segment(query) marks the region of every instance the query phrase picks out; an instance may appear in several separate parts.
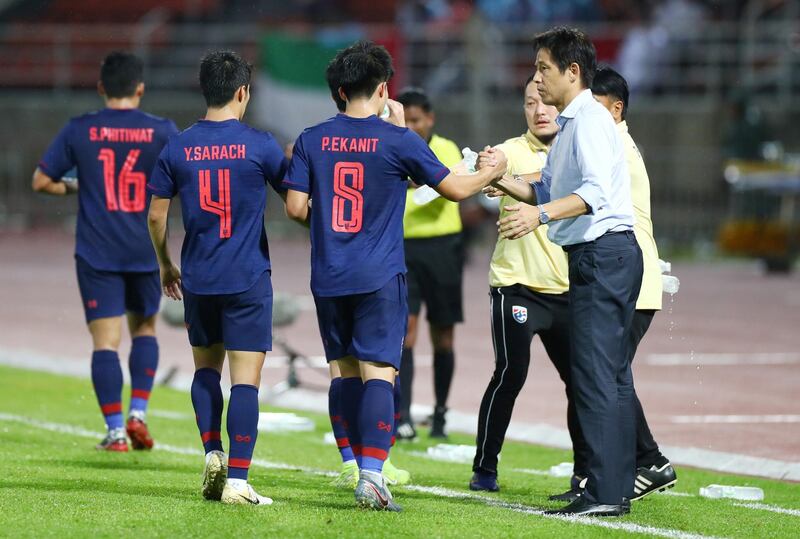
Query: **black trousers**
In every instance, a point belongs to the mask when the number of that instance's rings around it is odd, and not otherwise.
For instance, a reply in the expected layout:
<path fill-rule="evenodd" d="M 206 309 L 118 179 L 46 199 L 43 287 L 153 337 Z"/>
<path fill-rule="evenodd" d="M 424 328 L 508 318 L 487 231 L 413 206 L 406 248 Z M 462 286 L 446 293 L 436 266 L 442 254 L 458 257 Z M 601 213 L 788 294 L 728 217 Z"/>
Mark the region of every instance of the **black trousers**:
<path fill-rule="evenodd" d="M 547 353 L 565 385 L 568 401 L 567 421 L 576 462 L 588 452 L 579 427 L 573 400 L 570 396 L 571 379 L 570 360 L 570 332 L 568 294 L 546 294 L 535 292 L 522 285 L 490 288 L 491 308 L 491 325 L 495 356 L 495 369 L 481 402 L 473 470 L 477 472 L 496 474 L 498 459 L 510 421 L 516 399 L 526 380 L 530 362 L 530 347 L 534 335 L 539 335 Z"/>
<path fill-rule="evenodd" d="M 623 497 L 632 497 L 636 469 L 635 396 L 631 366 L 631 349 L 629 337 L 633 324 L 636 302 L 641 284 L 643 267 L 642 254 L 632 231 L 617 233 L 608 233 L 593 241 L 567 247 L 569 267 L 570 293 L 569 311 L 570 315 L 572 396 L 587 449 L 586 475 L 588 479 L 584 496 L 591 502 L 607 504 L 621 504 Z"/>

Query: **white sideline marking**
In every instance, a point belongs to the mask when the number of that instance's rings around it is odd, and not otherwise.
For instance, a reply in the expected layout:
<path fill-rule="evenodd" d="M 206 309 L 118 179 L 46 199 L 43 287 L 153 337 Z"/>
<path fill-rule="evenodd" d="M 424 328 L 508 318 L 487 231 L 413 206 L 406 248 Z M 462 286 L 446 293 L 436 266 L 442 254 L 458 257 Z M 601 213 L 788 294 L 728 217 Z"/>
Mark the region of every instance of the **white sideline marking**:
<path fill-rule="evenodd" d="M 771 423 L 800 423 L 800 415 L 796 414 L 769 414 L 767 415 L 684 415 L 672 416 L 669 418 L 671 422 L 679 424 L 737 424 L 746 423 L 750 424 Z"/>
<path fill-rule="evenodd" d="M 527 469 L 515 468 L 511 470 L 513 472 L 526 474 L 540 476 L 546 476 L 550 477 L 551 475 L 548 470 L 531 469 Z"/>
<path fill-rule="evenodd" d="M 672 529 L 655 527 L 626 522 L 616 522 L 608 520 L 594 519 L 586 517 L 576 517 L 553 515 L 545 515 L 543 510 L 520 504 L 509 503 L 498 499 L 449 489 L 442 487 L 430 487 L 415 485 L 405 485 L 404 489 L 431 494 L 442 497 L 462 499 L 470 499 L 480 501 L 488 506 L 506 509 L 521 513 L 540 516 L 568 523 L 599 527 L 635 533 L 644 534 L 675 539 L 706 539 L 713 537 Z"/>
<path fill-rule="evenodd" d="M 771 505 L 759 503 L 734 503 L 733 505 L 750 509 L 770 511 L 775 513 L 784 514 L 800 517 L 800 510 L 783 508 L 778 506 Z"/>
<path fill-rule="evenodd" d="M 698 365 L 711 366 L 762 365 L 785 365 L 800 364 L 800 353 L 753 353 L 749 354 L 739 353 L 670 353 L 668 354 L 650 354 L 644 357 L 644 363 L 654 366 Z"/>
<path fill-rule="evenodd" d="M 433 494 L 442 497 L 473 499 L 481 501 L 487 505 L 564 521 L 570 523 L 601 527 L 676 539 L 708 539 L 712 537 L 665 528 L 659 528 L 624 522 L 617 522 L 578 517 L 566 517 L 551 515 L 544 515 L 542 510 L 527 506 L 505 502 L 497 499 L 470 493 L 457 491 L 440 487 L 429 487 L 418 485 L 405 485 L 403 489 Z M 102 438 L 104 433 L 73 425 L 46 421 L 4 412 L 0 412 L 0 421 L 14 422 L 39 429 L 87 438 Z M 251 464 L 264 468 L 306 472 L 314 475 L 330 477 L 337 476 L 336 472 L 298 465 L 274 462 L 261 459 L 252 459 Z M 793 516 L 800 516 L 800 511 L 757 503 L 734 503 L 733 505 L 744 508 L 758 510 L 765 510 Z M 198 456 L 205 454 L 200 449 L 192 447 L 183 447 L 157 443 L 154 449 L 175 454 Z M 665 492 L 664 494 L 675 496 L 692 496 L 691 494 L 676 492 Z M 541 470 L 527 470 L 539 472 Z"/>
<path fill-rule="evenodd" d="M 192 419 L 192 415 L 187 413 L 177 412 L 165 410 L 153 409 L 148 409 L 147 415 L 151 417 L 157 417 L 166 419 L 179 420 L 183 420 Z"/>
<path fill-rule="evenodd" d="M 663 452 L 669 455 L 672 463 L 722 472 L 757 476 L 782 480 L 800 481 L 800 462 L 786 461 L 690 447 L 662 446 Z M 84 377 L 89 378 L 89 361 L 72 361 L 68 358 L 56 358 L 25 350 L 17 350 L 0 347 L 0 364 L 33 370 Z M 523 423 L 512 420 L 507 432 L 506 439 L 564 449 L 572 449 L 568 430 L 543 423 Z M 297 388 L 271 396 L 268 391 L 264 391 L 267 403 L 287 408 L 327 414 L 328 398 L 326 393 Z M 477 431 L 477 415 L 451 410 L 448 414 L 448 426 L 452 431 L 475 435 Z M 186 391 L 191 387 L 192 375 L 177 373 L 170 387 Z M 416 418 L 426 417 L 432 413 L 432 406 L 412 405 L 412 415 Z M 800 354 L 761 354 L 761 356 L 793 356 L 800 360 Z M 700 356 L 711 356 L 714 354 L 700 354 Z M 716 354 L 726 356 L 733 354 Z"/>

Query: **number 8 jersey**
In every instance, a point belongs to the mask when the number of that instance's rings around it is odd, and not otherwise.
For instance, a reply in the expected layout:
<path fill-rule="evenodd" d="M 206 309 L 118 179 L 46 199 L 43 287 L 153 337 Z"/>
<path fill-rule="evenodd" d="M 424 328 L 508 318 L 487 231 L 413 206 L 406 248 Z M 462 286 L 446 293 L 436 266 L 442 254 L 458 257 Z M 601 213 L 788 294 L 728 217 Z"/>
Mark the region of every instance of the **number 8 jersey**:
<path fill-rule="evenodd" d="M 51 144 L 39 164 L 41 170 L 56 181 L 73 168 L 77 168 L 79 209 L 76 230 L 76 255 L 97 270 L 121 272 L 145 272 L 158 270 L 158 266 L 149 236 L 146 223 L 148 207 L 145 184 L 168 137 L 178 132 L 173 121 L 154 116 L 135 109 L 106 109 L 73 118 L 62 130 Z"/>
<path fill-rule="evenodd" d="M 254 129 L 232 118 L 223 122 L 201 120 L 171 139 L 162 152 L 148 185 L 150 194 L 164 198 L 180 197 L 185 235 L 181 256 L 181 274 L 183 287 L 196 295 L 235 294 L 249 290 L 260 276 L 271 267 L 264 221 L 267 182 L 279 193 L 288 165 L 282 150 L 270 134 Z"/>
<path fill-rule="evenodd" d="M 408 179 L 435 187 L 449 174 L 449 169 L 438 160 L 425 142 L 413 131 L 395 126 L 374 116 L 359 118 L 339 114 L 333 118 L 305 130 L 296 141 L 285 188 L 309 194 L 312 200 L 311 215 L 312 270 L 311 289 L 316 296 L 329 297 L 371 292 L 380 289 L 395 275 L 406 272 L 403 245 L 403 217 Z"/>

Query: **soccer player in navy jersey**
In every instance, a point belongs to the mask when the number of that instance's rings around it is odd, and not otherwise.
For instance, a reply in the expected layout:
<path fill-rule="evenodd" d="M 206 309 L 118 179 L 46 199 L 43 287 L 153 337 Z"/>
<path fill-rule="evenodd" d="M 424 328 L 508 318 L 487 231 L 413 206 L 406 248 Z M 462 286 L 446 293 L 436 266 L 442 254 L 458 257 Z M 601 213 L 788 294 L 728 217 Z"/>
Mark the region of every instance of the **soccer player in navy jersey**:
<path fill-rule="evenodd" d="M 78 210 L 75 256 L 79 288 L 92 341 L 91 377 L 107 428 L 107 436 L 96 446 L 99 450 L 128 451 L 127 433 L 134 449 L 150 449 L 154 445 L 145 422 L 148 402 L 158 363 L 158 345 L 154 333 L 160 298 L 158 266 L 147 232 L 146 215 L 148 205 L 145 186 L 148 177 L 164 144 L 178 130 L 172 121 L 147 114 L 138 110 L 144 89 L 142 61 L 131 53 L 112 52 L 102 62 L 98 92 L 106 102 L 104 109 L 71 119 L 51 144 L 34 172 L 32 186 L 35 191 L 53 195 L 78 194 Z M 123 318 L 126 314 L 132 342 L 129 359 L 131 398 L 127 424 L 123 425 L 122 400 L 123 377 L 118 355 Z M 60 180 L 72 168 L 77 168 L 78 182 Z"/>
<path fill-rule="evenodd" d="M 272 500 L 256 493 L 248 481 L 248 472 L 257 436 L 259 384 L 266 351 L 272 350 L 272 294 L 270 262 L 264 220 L 268 182 L 278 193 L 288 165 L 283 153 L 273 136 L 240 123 L 250 98 L 251 67 L 235 52 L 219 51 L 207 54 L 201 62 L 199 80 L 208 108 L 205 118 L 171 139 L 163 150 L 148 186 L 152 198 L 149 217 L 150 232 L 161 270 L 161 282 L 166 296 L 184 300 L 185 320 L 196 369 L 190 394 L 206 456 L 202 493 L 205 498 L 231 504 L 270 505 Z M 166 240 L 167 215 L 171 199 L 177 195 L 181 200 L 183 222 L 186 233 L 181 254 L 181 270 L 172 262 Z M 227 417 L 229 452 L 226 462 L 220 436 L 223 406 L 220 376 L 227 351 L 232 384 Z"/>
<path fill-rule="evenodd" d="M 326 71 L 329 85 L 337 86 L 340 98 L 346 102 L 345 112 L 304 131 L 297 139 L 289 172 L 283 185 L 287 188 L 287 215 L 300 222 L 311 222 L 311 286 L 317 309 L 319 327 L 328 361 L 336 363 L 341 374 L 342 421 L 361 471 L 354 495 L 359 506 L 379 510 L 400 511 L 381 474 L 391 443 L 394 418 L 393 384 L 400 360 L 407 321 L 407 300 L 403 243 L 403 212 L 408 179 L 431 186 L 448 199 L 459 200 L 471 196 L 505 172 L 505 162 L 497 162 L 497 167 L 471 175 L 456 175 L 437 160 L 425 142 L 416 133 L 404 127 L 402 105 L 388 99 L 388 82 L 393 73 L 391 58 L 385 48 L 363 40 L 339 52 Z M 390 110 L 389 123 L 377 117 L 388 103 Z"/>

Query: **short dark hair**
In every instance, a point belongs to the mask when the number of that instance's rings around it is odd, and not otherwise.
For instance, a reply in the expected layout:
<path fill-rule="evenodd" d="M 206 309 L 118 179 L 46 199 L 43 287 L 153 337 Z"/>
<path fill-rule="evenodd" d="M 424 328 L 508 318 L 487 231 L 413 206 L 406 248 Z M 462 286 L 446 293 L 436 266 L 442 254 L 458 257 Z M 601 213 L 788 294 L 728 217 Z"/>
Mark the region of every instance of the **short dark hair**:
<path fill-rule="evenodd" d="M 341 98 L 338 91 L 340 87 L 340 82 L 341 78 L 339 73 L 340 69 L 340 65 L 334 65 L 333 61 L 331 61 L 326 70 L 326 78 L 330 93 L 331 96 L 334 101 L 337 108 L 340 112 L 344 112 L 346 109 L 346 101 Z"/>
<path fill-rule="evenodd" d="M 626 79 L 616 71 L 610 67 L 606 66 L 602 66 L 597 69 L 591 88 L 592 94 L 603 96 L 607 96 L 622 102 L 623 106 L 621 114 L 622 119 L 624 120 L 627 112 L 629 100 L 629 88 Z"/>
<path fill-rule="evenodd" d="M 416 87 L 406 87 L 397 95 L 396 100 L 401 103 L 405 107 L 410 107 L 414 106 L 418 107 L 427 113 L 433 112 L 433 106 L 428 96 L 423 89 Z"/>
<path fill-rule="evenodd" d="M 237 90 L 243 86 L 249 86 L 251 77 L 252 67 L 236 52 L 225 50 L 208 52 L 202 59 L 199 74 L 199 81 L 203 95 L 209 107 L 222 107 L 232 100 Z"/>
<path fill-rule="evenodd" d="M 547 49 L 561 72 L 566 71 L 573 62 L 580 66 L 581 79 L 585 88 L 590 88 L 596 71 L 596 48 L 585 33 L 577 29 L 560 26 L 534 36 L 534 50 Z"/>
<path fill-rule="evenodd" d="M 536 74 L 535 70 L 526 80 L 522 88 L 523 92 L 526 90 L 528 85 L 534 80 Z"/>
<path fill-rule="evenodd" d="M 143 61 L 132 53 L 117 51 L 113 51 L 105 57 L 101 65 L 100 77 L 106 96 L 110 98 L 121 98 L 133 96 L 139 83 L 143 82 Z"/>
<path fill-rule="evenodd" d="M 370 41 L 361 40 L 337 53 L 326 69 L 326 79 L 332 92 L 335 85 L 337 95 L 340 87 L 349 101 L 357 97 L 370 97 L 378 85 L 391 79 L 394 73 L 391 56 L 385 48 Z"/>

